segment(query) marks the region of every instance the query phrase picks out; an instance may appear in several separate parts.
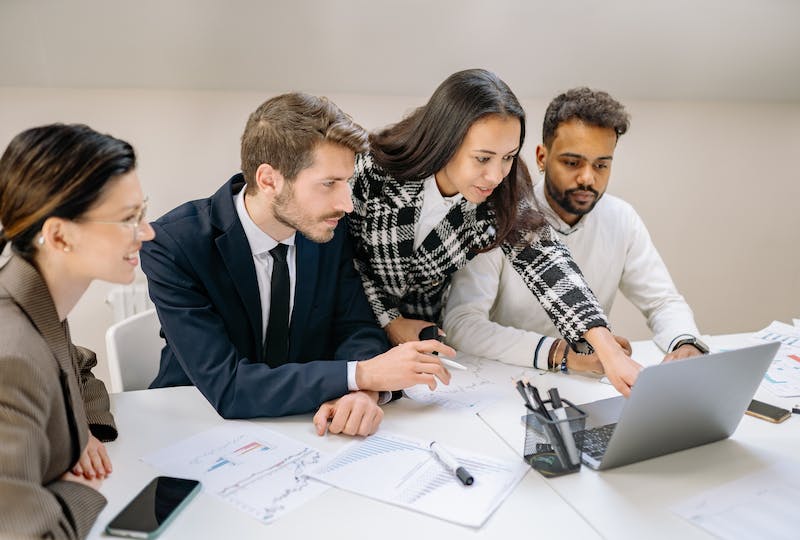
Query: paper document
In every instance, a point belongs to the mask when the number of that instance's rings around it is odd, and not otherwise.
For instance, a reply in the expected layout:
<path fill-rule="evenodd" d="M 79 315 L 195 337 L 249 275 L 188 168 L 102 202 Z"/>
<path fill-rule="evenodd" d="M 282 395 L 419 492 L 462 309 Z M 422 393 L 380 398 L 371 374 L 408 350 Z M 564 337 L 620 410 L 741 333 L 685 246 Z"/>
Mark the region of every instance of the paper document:
<path fill-rule="evenodd" d="M 417 385 L 403 390 L 406 397 L 418 402 L 429 404 L 434 404 L 447 409 L 468 409 L 476 413 L 504 396 L 503 387 L 482 373 L 486 369 L 485 362 L 464 362 L 466 370 L 450 369 L 451 379 L 449 386 L 438 383 L 436 389 L 432 391 L 425 385 Z M 508 386 L 505 393 L 509 393 Z"/>
<path fill-rule="evenodd" d="M 437 517 L 448 521 L 479 528 L 507 496 L 528 470 L 528 465 L 518 459 L 498 460 L 447 447 L 457 460 L 474 478 L 473 485 L 465 486 L 427 449 L 430 442 L 407 438 L 382 431 L 364 440 L 352 443 L 336 456 L 309 473 L 311 477 L 339 488 Z"/>
<path fill-rule="evenodd" d="M 673 512 L 716 537 L 728 540 L 748 540 L 756 538 L 768 538 L 772 540 L 797 539 L 800 528 L 800 513 L 797 509 L 797 502 L 800 498 L 800 467 L 795 463 L 781 463 L 762 472 L 750 475 L 695 496 L 673 507 Z"/>
<path fill-rule="evenodd" d="M 271 430 L 248 423 L 229 423 L 198 434 L 171 446 L 145 456 L 142 460 L 169 475 L 200 480 L 204 490 L 233 505 L 240 510 L 264 522 L 269 522 L 324 492 L 329 486 L 308 480 L 304 475 L 305 469 L 318 465 L 323 457 L 319 451 Z"/>
<path fill-rule="evenodd" d="M 776 341 L 781 343 L 780 347 L 765 376 L 761 386 L 767 389 L 779 397 L 793 397 L 800 396 L 800 328 L 774 321 L 766 328 L 754 334 L 752 338 L 754 342 L 760 343 Z"/>

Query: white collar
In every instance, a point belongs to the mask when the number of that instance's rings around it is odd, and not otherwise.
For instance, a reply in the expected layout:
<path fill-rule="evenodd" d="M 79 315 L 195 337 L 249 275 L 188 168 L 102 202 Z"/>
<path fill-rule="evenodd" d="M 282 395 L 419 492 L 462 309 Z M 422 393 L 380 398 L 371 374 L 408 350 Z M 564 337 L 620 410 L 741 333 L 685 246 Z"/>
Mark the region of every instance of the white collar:
<path fill-rule="evenodd" d="M 268 252 L 280 243 L 274 239 L 258 227 L 252 219 L 246 209 L 244 200 L 244 196 L 246 189 L 246 185 L 234 197 L 236 211 L 243 228 L 246 237 L 252 253 L 255 256 Z M 295 243 L 296 232 L 288 238 L 280 242 L 292 247 Z"/>
<path fill-rule="evenodd" d="M 441 193 L 436 182 L 435 177 L 432 175 L 424 180 L 424 200 L 429 204 L 435 206 L 443 206 L 450 207 L 460 202 L 463 197 L 463 195 L 459 192 L 452 196 L 448 197 L 444 197 Z"/>

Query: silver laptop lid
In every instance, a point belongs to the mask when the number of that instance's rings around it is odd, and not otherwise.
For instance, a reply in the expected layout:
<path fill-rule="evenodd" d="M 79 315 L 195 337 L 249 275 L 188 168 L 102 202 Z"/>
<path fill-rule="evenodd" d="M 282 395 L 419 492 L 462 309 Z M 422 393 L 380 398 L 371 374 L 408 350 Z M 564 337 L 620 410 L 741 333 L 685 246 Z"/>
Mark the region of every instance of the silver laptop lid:
<path fill-rule="evenodd" d="M 729 437 L 735 430 L 779 347 L 777 342 L 665 363 L 647 367 L 640 372 L 630 396 L 625 402 L 611 440 L 598 468 L 607 469 L 678 451 Z"/>

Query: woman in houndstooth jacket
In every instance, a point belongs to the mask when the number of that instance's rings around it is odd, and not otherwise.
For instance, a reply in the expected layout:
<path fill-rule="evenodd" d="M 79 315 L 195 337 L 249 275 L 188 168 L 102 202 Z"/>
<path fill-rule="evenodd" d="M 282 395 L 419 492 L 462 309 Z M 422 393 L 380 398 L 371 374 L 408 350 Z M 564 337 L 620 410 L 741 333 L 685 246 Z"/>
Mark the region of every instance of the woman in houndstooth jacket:
<path fill-rule="evenodd" d="M 427 103 L 396 124 L 371 135 L 371 152 L 357 158 L 353 183 L 354 211 L 348 216 L 356 247 L 356 264 L 373 311 L 394 344 L 416 340 L 421 328 L 441 322 L 441 312 L 452 274 L 480 252 L 500 246 L 571 346 L 582 353 L 594 348 L 605 372 L 618 390 L 627 396 L 640 368 L 615 341 L 601 308 L 565 247 L 530 204 L 531 179 L 519 153 L 525 137 L 525 113 L 509 87 L 493 73 L 478 68 L 454 73 L 439 86 Z M 559 366 L 566 351 L 550 351 L 550 363 Z M 539 351 L 531 351 L 532 361 Z"/>
<path fill-rule="evenodd" d="M 84 538 L 107 501 L 97 490 L 112 467 L 102 441 L 115 440 L 117 433 L 105 386 L 90 373 L 97 360 L 92 352 L 72 344 L 66 317 L 94 278 L 117 283 L 130 283 L 134 278 L 136 255 L 142 241 L 152 239 L 153 231 L 143 219 L 145 209 L 135 167 L 135 154 L 129 143 L 95 132 L 86 126 L 54 124 L 26 130 L 13 139 L 0 159 L 0 326 L 0 538 Z"/>

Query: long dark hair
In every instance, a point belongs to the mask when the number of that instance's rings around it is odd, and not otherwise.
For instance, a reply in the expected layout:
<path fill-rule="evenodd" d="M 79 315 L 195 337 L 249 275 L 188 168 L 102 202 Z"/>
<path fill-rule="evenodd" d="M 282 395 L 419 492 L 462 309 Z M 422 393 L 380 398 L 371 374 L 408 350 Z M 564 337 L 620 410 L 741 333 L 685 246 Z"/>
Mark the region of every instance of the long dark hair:
<path fill-rule="evenodd" d="M 455 154 L 474 122 L 489 115 L 511 116 L 520 120 L 520 150 L 525 139 L 525 113 L 517 98 L 505 82 L 493 73 L 483 69 L 469 69 L 452 74 L 436 89 L 427 104 L 418 108 L 399 122 L 370 135 L 371 150 L 375 162 L 395 178 L 401 180 L 417 180 L 426 178 L 442 170 Z M 496 215 L 496 239 L 486 250 L 497 246 L 520 230 L 532 230 L 543 222 L 537 212 L 519 212 L 519 202 L 531 193 L 531 179 L 526 165 L 517 156 L 508 175 L 487 200 Z"/>
<path fill-rule="evenodd" d="M 71 220 L 80 217 L 98 201 L 108 183 L 135 168 L 136 160 L 134 150 L 127 142 L 97 132 L 85 125 L 75 124 L 52 124 L 26 130 L 14 137 L 0 159 L 0 253 L 10 241 L 14 252 L 31 262 L 36 251 L 33 240 L 49 217 L 58 217 Z"/>

